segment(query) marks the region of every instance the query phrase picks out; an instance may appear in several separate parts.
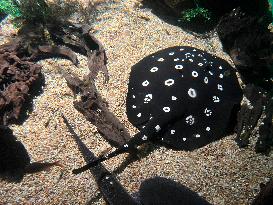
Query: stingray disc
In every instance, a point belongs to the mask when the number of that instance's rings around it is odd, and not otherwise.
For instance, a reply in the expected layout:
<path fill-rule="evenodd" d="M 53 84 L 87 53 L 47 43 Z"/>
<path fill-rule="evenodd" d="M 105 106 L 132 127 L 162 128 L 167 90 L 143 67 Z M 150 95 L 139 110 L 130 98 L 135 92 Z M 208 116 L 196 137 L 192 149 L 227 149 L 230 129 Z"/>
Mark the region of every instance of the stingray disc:
<path fill-rule="evenodd" d="M 128 88 L 128 92 L 126 102 L 127 115 L 130 122 L 141 130 L 148 126 L 151 119 L 161 126 L 153 127 L 158 131 L 160 131 L 156 137 L 157 140 L 176 149 L 191 150 L 205 145 L 226 135 L 229 125 L 232 124 L 231 120 L 235 110 L 239 107 L 242 96 L 242 92 L 237 79 L 234 69 L 224 60 L 198 49 L 190 47 L 171 47 L 152 54 L 144 58 L 132 67 Z"/>

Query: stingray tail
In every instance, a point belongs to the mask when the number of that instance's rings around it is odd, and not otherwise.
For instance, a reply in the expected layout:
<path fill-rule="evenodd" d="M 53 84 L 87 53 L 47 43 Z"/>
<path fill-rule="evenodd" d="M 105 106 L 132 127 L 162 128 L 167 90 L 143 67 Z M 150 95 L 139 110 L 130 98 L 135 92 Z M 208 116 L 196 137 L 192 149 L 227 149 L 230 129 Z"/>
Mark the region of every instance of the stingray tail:
<path fill-rule="evenodd" d="M 73 170 L 72 173 L 77 174 L 81 173 L 95 166 L 104 161 L 114 157 L 120 154 L 127 152 L 134 152 L 138 149 L 136 147 L 144 143 L 145 143 L 148 138 L 144 140 L 143 139 L 142 140 L 143 136 L 142 132 L 138 132 L 134 137 L 130 139 L 128 143 L 123 145 L 124 146 L 120 147 L 116 150 L 110 153 L 98 158 L 95 160 L 90 162 L 84 166 L 80 168 L 76 169 Z"/>
<path fill-rule="evenodd" d="M 79 174 L 85 171 L 86 171 L 91 168 L 98 165 L 100 163 L 106 160 L 116 156 L 118 155 L 129 151 L 128 148 L 122 147 L 123 148 L 119 148 L 111 153 L 103 156 L 94 160 L 95 161 L 92 161 L 82 167 L 78 168 L 79 169 L 75 169 L 71 172 L 74 174 Z"/>
<path fill-rule="evenodd" d="M 168 121 L 169 123 L 170 119 L 168 115 L 167 117 L 163 118 L 161 116 L 161 120 L 162 124 L 160 124 L 152 118 L 150 120 L 148 124 L 139 132 L 132 138 L 129 141 L 129 142 L 120 147 L 116 150 L 109 154 L 98 158 L 99 159 L 94 160 L 82 167 L 77 169 L 75 169 L 72 171 L 74 174 L 78 174 L 87 170 L 95 166 L 104 161 L 123 153 L 127 152 L 131 152 L 135 153 L 136 148 L 150 140 L 158 134 L 160 129 L 156 128 L 158 127 L 160 128 L 159 124 L 160 125 L 165 125 Z M 177 116 L 177 113 L 180 114 L 178 111 L 174 116 Z"/>

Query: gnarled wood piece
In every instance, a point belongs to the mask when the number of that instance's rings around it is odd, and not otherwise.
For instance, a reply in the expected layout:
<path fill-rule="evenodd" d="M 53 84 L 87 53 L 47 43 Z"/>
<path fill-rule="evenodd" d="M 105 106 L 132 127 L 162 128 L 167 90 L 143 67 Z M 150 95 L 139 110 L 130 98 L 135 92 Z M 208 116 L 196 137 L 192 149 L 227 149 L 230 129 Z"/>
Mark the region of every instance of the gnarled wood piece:
<path fill-rule="evenodd" d="M 126 142 L 130 139 L 129 133 L 124 126 L 113 113 L 110 112 L 107 106 L 107 104 L 102 98 L 98 92 L 92 80 L 88 76 L 82 81 L 78 78 L 72 75 L 64 74 L 64 75 L 69 87 L 73 90 L 74 93 L 81 93 L 81 101 L 75 102 L 74 103 L 75 108 L 85 116 L 87 120 L 96 126 L 99 133 L 111 144 L 116 147 L 120 146 Z"/>
<path fill-rule="evenodd" d="M 99 71 L 103 72 L 105 78 L 105 82 L 108 82 L 109 78 L 108 71 L 106 65 L 107 63 L 107 59 L 104 47 L 102 45 L 95 37 L 89 34 L 90 28 L 90 27 L 86 25 L 82 27 L 83 37 L 82 36 L 84 46 L 87 52 L 88 60 L 88 67 L 90 71 L 89 75 L 90 79 L 94 79 L 95 80 L 97 76 Z"/>
<path fill-rule="evenodd" d="M 81 93 L 81 100 L 77 102 L 74 102 L 74 107 L 85 116 L 87 120 L 93 123 L 97 128 L 99 133 L 111 144 L 116 147 L 120 146 L 130 139 L 129 133 L 122 123 L 118 119 L 114 114 L 109 111 L 106 101 L 102 98 L 97 90 L 94 82 L 96 78 L 99 71 L 103 71 L 105 78 L 105 82 L 109 79 L 107 67 L 106 68 L 107 59 L 104 48 L 100 42 L 93 36 L 89 34 L 90 28 L 89 26 L 84 26 L 81 28 L 82 34 L 82 44 L 86 51 L 88 59 L 88 65 L 90 72 L 87 76 L 85 76 L 83 81 L 76 77 L 65 73 L 63 73 L 69 87 L 71 88 L 74 93 Z"/>

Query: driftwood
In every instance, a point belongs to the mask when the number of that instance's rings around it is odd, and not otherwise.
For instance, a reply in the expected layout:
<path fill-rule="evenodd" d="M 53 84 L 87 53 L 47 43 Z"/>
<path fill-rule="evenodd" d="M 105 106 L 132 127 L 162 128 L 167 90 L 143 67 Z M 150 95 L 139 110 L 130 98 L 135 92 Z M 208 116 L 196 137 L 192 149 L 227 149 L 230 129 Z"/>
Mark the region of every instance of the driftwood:
<path fill-rule="evenodd" d="M 42 87 L 43 80 L 41 72 L 41 66 L 34 63 L 39 59 L 54 56 L 63 56 L 71 60 L 76 66 L 78 62 L 76 55 L 71 49 L 58 45 L 50 45 L 48 40 L 44 33 L 44 26 L 40 25 L 24 25 L 19 31 L 17 36 L 13 38 L 10 42 L 0 46 L 0 125 L 6 125 L 17 121 L 27 109 L 26 108 L 31 99 L 32 91 L 37 90 Z"/>
<path fill-rule="evenodd" d="M 7 125 L 11 121 L 18 119 L 20 114 L 23 109 L 25 102 L 29 100 L 29 94 L 34 85 L 41 81 L 41 66 L 37 65 L 30 61 L 20 58 L 20 45 L 16 44 L 13 44 L 0 47 L 0 124 Z"/>
<path fill-rule="evenodd" d="M 69 75 L 65 75 L 68 85 L 75 93 L 78 92 L 81 94 L 81 100 L 77 102 L 76 100 L 74 103 L 74 107 L 86 117 L 86 119 L 96 126 L 99 133 L 111 144 L 116 147 L 120 146 L 126 142 L 130 137 L 127 130 L 114 114 L 110 112 L 105 101 L 101 97 L 94 84 L 90 78 L 86 77 L 83 82 L 79 78 Z"/>
<path fill-rule="evenodd" d="M 102 71 L 105 77 L 105 83 L 109 78 L 106 65 L 107 59 L 104 48 L 98 40 L 89 34 L 90 27 L 86 25 L 81 25 L 59 22 L 59 24 L 25 25 L 19 30 L 18 35 L 7 44 L 0 46 L 0 124 L 6 125 L 19 118 L 23 111 L 25 105 L 25 101 L 30 100 L 30 92 L 35 83 L 42 79 L 41 67 L 33 62 L 42 58 L 46 58 L 52 56 L 61 56 L 70 59 L 76 66 L 78 63 L 77 57 L 73 51 L 79 52 L 87 57 L 88 61 L 88 66 L 90 73 L 81 81 L 76 77 L 65 75 L 69 85 L 74 90 L 82 91 L 82 101 L 74 103 L 77 110 L 83 113 L 85 117 L 97 126 L 99 131 L 109 142 L 115 146 L 119 146 L 130 138 L 127 130 L 118 119 L 109 111 L 105 102 L 100 96 L 95 86 L 94 82 L 99 71 Z"/>
<path fill-rule="evenodd" d="M 120 146 L 130 139 L 130 136 L 124 125 L 122 124 L 114 114 L 109 111 L 106 101 L 102 98 L 96 88 L 94 80 L 95 80 L 99 71 L 103 71 L 105 78 L 107 82 L 109 77 L 106 65 L 107 60 L 104 48 L 99 41 L 89 34 L 88 27 L 82 27 L 83 36 L 82 41 L 88 57 L 88 65 L 90 72 L 83 80 L 71 75 L 65 74 L 64 75 L 67 81 L 68 85 L 72 90 L 75 94 L 80 92 L 81 96 L 81 100 L 77 102 L 75 100 L 74 104 L 75 108 L 85 116 L 87 120 L 91 122 L 96 126 L 98 131 L 108 142 L 114 146 Z"/>

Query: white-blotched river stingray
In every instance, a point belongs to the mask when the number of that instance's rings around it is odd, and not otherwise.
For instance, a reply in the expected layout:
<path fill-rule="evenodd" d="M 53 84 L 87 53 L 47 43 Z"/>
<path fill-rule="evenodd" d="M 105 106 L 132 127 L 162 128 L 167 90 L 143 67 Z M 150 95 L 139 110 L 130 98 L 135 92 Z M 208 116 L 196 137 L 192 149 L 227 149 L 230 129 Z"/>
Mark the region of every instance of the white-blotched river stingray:
<path fill-rule="evenodd" d="M 79 173 L 88 169 L 98 163 L 122 153 L 132 151 L 138 146 L 148 141 L 159 142 L 170 147 L 180 150 L 192 150 L 203 146 L 211 142 L 219 139 L 227 135 L 230 127 L 235 124 L 236 114 L 240 106 L 240 102 L 242 98 L 242 92 L 235 71 L 227 62 L 220 58 L 193 47 L 171 47 L 157 52 L 146 57 L 133 66 L 129 81 L 126 104 L 128 120 L 135 126 L 139 128 L 139 132 L 127 143 L 110 154 L 103 156 L 81 168 L 73 170 L 73 173 Z"/>

